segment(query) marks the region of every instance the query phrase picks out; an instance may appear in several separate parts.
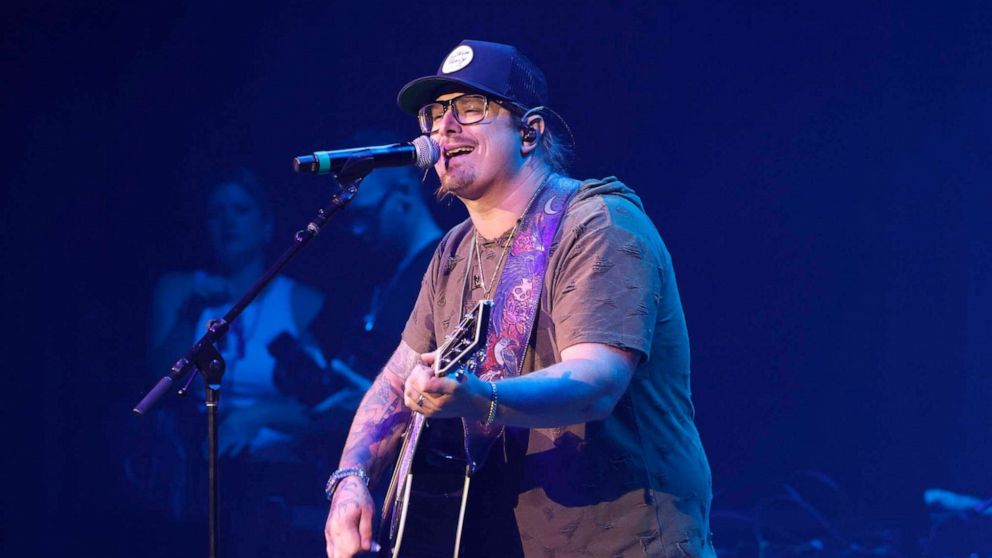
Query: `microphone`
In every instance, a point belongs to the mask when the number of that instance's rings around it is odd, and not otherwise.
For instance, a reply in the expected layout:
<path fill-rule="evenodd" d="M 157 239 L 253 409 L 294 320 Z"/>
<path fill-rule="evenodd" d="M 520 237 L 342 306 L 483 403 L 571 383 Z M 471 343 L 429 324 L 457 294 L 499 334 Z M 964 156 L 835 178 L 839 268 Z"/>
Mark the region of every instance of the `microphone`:
<path fill-rule="evenodd" d="M 324 174 L 331 173 L 338 174 L 350 159 L 369 159 L 372 168 L 415 165 L 423 170 L 435 164 L 440 157 L 440 146 L 425 134 L 407 143 L 399 143 L 387 145 L 328 151 L 319 151 L 309 155 L 298 156 L 293 159 L 293 170 L 298 173 Z"/>

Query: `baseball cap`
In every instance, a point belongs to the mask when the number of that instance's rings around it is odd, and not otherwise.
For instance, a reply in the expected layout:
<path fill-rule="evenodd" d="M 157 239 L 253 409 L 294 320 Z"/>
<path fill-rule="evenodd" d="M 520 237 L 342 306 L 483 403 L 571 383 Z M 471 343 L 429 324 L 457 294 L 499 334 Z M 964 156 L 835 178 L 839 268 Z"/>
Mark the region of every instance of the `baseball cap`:
<path fill-rule="evenodd" d="M 543 72 L 513 46 L 484 41 L 464 40 L 448 54 L 435 74 L 410 81 L 399 92 L 397 102 L 401 109 L 415 116 L 421 107 L 435 100 L 439 90 L 446 85 L 455 84 L 467 87 L 509 102 L 523 111 L 539 106 L 547 105 L 548 98 L 547 83 Z"/>

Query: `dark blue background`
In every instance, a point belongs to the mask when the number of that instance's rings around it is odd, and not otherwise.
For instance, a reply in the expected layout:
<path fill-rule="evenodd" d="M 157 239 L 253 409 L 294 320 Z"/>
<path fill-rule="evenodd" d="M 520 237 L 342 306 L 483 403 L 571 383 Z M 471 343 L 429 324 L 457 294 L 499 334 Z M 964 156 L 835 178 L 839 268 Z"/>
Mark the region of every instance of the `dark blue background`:
<path fill-rule="evenodd" d="M 636 3 L 630 2 L 349 4 L 338 2 L 220 3 L 183 1 L 153 3 L 39 3 L 9 8 L 1 26 L 5 133 L 3 229 L 7 359 L 4 417 L 7 460 L 15 464 L 3 506 L 3 544 L 14 553 L 136 555 L 142 531 L 130 521 L 119 462 L 133 425 L 129 410 L 153 374 L 143 368 L 150 285 L 163 271 L 202 264 L 194 201 L 210 172 L 236 164 L 253 166 L 275 193 L 279 238 L 288 238 L 327 198 L 327 181 L 291 174 L 290 157 L 317 149 L 340 148 L 357 129 L 390 127 L 401 141 L 416 135 L 416 123 L 395 108 L 394 95 L 405 81 L 434 71 L 443 56 L 464 37 L 514 43 L 546 70 L 553 107 L 568 120 L 577 140 L 577 178 L 616 175 L 640 192 L 673 255 L 690 328 L 697 418 L 713 467 L 718 509 L 746 509 L 799 470 L 816 469 L 832 477 L 853 501 L 841 514 L 865 525 L 894 526 L 909 552 L 927 529 L 922 489 L 937 486 L 988 497 L 992 412 L 989 217 L 992 180 L 992 9 L 984 3 Z M 322 236 L 289 272 L 339 298 L 348 292 L 349 269 L 361 269 L 362 259 Z M 448 225 L 461 213 L 456 207 L 444 214 Z"/>

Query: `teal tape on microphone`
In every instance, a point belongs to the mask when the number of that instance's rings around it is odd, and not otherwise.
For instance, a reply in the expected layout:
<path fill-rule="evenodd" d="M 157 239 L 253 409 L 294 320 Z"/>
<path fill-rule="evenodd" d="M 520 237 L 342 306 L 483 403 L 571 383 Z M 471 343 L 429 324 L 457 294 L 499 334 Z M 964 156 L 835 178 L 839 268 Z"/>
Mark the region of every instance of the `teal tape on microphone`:
<path fill-rule="evenodd" d="M 326 152 L 322 152 L 317 154 L 318 167 L 317 174 L 327 174 L 330 170 L 330 157 Z"/>

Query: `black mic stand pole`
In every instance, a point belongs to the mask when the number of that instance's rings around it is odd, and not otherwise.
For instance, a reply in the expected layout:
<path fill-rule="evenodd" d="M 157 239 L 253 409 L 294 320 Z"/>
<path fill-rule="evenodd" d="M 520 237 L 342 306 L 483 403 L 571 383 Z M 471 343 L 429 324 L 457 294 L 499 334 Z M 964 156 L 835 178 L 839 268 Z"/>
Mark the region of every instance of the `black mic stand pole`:
<path fill-rule="evenodd" d="M 221 319 L 210 320 L 206 332 L 183 357 L 176 361 L 167 375 L 161 378 L 132 410 L 137 416 L 144 416 L 164 394 L 191 372 L 200 372 L 204 377 L 206 385 L 206 402 L 208 425 L 208 502 L 209 558 L 217 558 L 219 531 L 218 451 L 217 420 L 221 385 L 226 363 L 215 345 L 229 330 L 231 324 L 281 272 L 284 267 L 318 234 L 330 218 L 346 207 L 357 193 L 361 181 L 373 170 L 371 156 L 349 160 L 335 177 L 340 187 L 328 206 L 319 210 L 316 217 L 305 228 L 294 235 L 293 243 L 278 259 L 227 312 Z M 176 394 L 184 396 L 195 377 L 194 373 Z"/>

